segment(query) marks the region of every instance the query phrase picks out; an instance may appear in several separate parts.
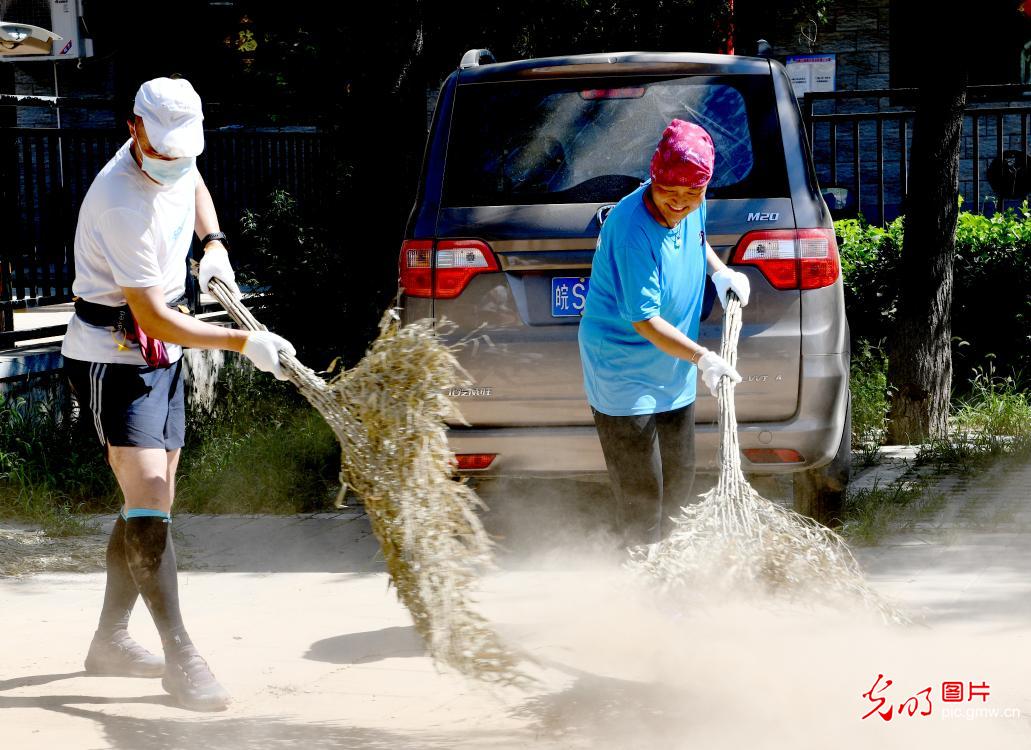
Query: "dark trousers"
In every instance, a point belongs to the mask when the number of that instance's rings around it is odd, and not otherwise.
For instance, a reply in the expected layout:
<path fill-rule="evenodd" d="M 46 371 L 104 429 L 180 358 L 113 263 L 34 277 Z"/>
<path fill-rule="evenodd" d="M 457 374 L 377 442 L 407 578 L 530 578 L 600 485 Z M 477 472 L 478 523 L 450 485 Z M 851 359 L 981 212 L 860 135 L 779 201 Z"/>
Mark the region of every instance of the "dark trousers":
<path fill-rule="evenodd" d="M 694 427 L 694 403 L 673 411 L 635 416 L 611 416 L 592 410 L 619 512 L 617 523 L 627 545 L 651 543 L 666 537 L 674 527 L 669 517 L 676 515 L 681 506 L 693 501 L 691 493 L 695 472 Z"/>

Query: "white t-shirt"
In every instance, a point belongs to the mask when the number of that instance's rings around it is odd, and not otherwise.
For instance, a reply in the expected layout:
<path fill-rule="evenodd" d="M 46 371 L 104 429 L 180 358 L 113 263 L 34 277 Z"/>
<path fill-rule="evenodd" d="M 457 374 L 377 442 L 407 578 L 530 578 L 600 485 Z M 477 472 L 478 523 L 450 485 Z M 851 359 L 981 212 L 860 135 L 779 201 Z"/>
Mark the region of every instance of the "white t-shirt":
<path fill-rule="evenodd" d="M 184 293 L 188 257 L 195 225 L 195 192 L 199 174 L 196 170 L 169 186 L 156 184 L 142 172 L 130 153 L 131 138 L 101 170 L 91 185 L 80 208 L 74 241 L 75 271 L 72 293 L 88 301 L 114 307 L 127 304 L 120 287 L 162 287 L 166 301 L 173 301 Z M 62 346 L 62 354 L 67 357 L 91 362 L 145 364 L 137 344 L 126 341 L 120 349 L 121 334 L 108 327 L 91 326 L 72 315 Z M 175 362 L 181 355 L 181 346 L 165 343 L 170 360 Z"/>

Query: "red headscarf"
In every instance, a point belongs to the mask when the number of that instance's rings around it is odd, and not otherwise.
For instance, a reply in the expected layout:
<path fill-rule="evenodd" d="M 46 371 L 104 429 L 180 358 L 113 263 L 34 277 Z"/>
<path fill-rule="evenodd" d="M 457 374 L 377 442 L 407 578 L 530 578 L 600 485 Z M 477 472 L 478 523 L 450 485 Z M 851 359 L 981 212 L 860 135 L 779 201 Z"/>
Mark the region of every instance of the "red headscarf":
<path fill-rule="evenodd" d="M 699 125 L 675 118 L 666 128 L 651 160 L 650 171 L 652 182 L 671 186 L 702 187 L 708 183 L 712 175 L 714 159 L 714 145 L 707 131 Z"/>

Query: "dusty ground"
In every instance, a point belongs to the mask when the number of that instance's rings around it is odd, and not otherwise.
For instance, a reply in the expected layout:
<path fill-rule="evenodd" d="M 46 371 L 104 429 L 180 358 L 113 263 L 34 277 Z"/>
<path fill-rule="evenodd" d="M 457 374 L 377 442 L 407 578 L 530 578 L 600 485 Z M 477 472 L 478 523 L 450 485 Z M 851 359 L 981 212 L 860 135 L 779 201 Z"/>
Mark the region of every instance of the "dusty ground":
<path fill-rule="evenodd" d="M 877 588 L 910 609 L 920 625 L 889 629 L 856 613 L 831 613 L 754 602 L 705 607 L 648 601 L 619 571 L 612 543 L 599 521 L 605 504 L 596 487 L 573 499 L 564 485 L 541 497 L 540 487 L 513 482 L 490 491 L 490 529 L 502 536 L 501 571 L 485 580 L 481 607 L 511 641 L 534 656 L 540 685 L 528 692 L 489 690 L 435 669 L 422 654 L 405 612 L 389 590 L 366 521 L 359 513 L 307 519 L 182 517 L 175 520 L 183 560 L 182 599 L 191 633 L 237 701 L 227 713 L 206 716 L 170 706 L 157 681 L 86 677 L 80 664 L 101 602 L 103 579 L 100 573 L 50 573 L 0 580 L 0 748 L 390 748 L 889 748 L 1028 747 L 1031 742 L 1031 685 L 1027 667 L 1031 629 L 1031 466 L 1010 466 L 976 483 L 951 485 L 946 507 L 882 544 L 856 552 Z M 986 701 L 942 703 L 942 681 L 989 686 Z M 891 720 L 862 716 L 878 705 L 863 697 L 880 673 L 893 684 L 877 694 L 896 705 Z M 132 622 L 136 637 L 154 649 L 158 639 L 141 604 Z M 898 715 L 898 706 L 928 686 L 931 708 L 919 696 L 916 716 Z M 998 713 L 993 717 L 962 714 L 973 707 Z"/>

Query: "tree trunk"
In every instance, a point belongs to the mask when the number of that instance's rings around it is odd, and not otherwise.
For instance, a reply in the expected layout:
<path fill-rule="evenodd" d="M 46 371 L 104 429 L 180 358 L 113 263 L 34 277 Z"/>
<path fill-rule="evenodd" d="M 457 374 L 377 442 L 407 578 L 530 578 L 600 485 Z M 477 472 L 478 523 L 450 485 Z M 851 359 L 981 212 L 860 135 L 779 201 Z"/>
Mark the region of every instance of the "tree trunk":
<path fill-rule="evenodd" d="M 951 314 L 955 236 L 958 213 L 958 169 L 960 141 L 966 97 L 967 71 L 943 66 L 924 74 L 914 119 L 909 188 L 899 281 L 900 290 L 895 331 L 889 342 L 888 381 L 893 387 L 889 415 L 889 438 L 896 443 L 911 443 L 944 436 L 947 432 L 952 372 L 951 339 Z"/>

